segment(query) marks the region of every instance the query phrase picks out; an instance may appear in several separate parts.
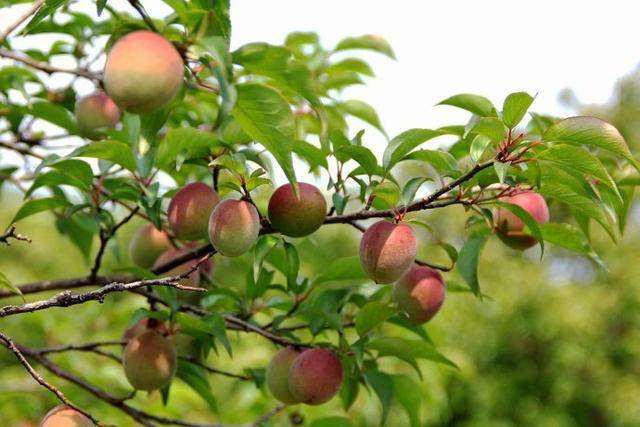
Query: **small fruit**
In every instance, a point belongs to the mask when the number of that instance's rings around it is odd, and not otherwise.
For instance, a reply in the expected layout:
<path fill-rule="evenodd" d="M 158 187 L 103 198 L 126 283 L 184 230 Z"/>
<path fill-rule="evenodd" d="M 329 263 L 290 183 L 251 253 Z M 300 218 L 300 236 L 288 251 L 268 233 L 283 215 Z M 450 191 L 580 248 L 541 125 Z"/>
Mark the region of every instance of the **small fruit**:
<path fill-rule="evenodd" d="M 154 330 L 162 334 L 165 334 L 169 332 L 165 324 L 157 320 L 145 317 L 139 320 L 134 324 L 125 330 L 122 336 L 122 341 L 128 342 L 133 338 L 146 332 L 149 330 Z M 149 325 L 153 323 L 153 326 Z"/>
<path fill-rule="evenodd" d="M 366 230 L 361 239 L 359 252 L 362 267 L 369 277 L 377 283 L 390 283 L 396 281 L 408 270 L 415 259 L 417 248 L 417 243 L 412 229 L 406 224 L 396 224 L 383 220 L 374 224 Z"/>
<path fill-rule="evenodd" d="M 523 250 L 537 245 L 537 240 L 532 236 L 523 232 L 525 225 L 519 217 L 505 208 L 499 208 L 496 214 L 496 229 L 498 237 L 506 244 L 514 249 Z M 546 224 L 549 220 L 549 211 L 545 200 L 540 194 L 530 191 L 525 191 L 506 197 L 501 198 L 501 201 L 519 206 L 530 214 L 538 224 Z"/>
<path fill-rule="evenodd" d="M 241 255 L 251 248 L 257 240 L 260 229 L 260 219 L 256 209 L 250 202 L 239 200 L 224 200 L 216 206 L 211 215 L 209 222 L 209 234 L 210 240 L 214 248 L 220 253 L 225 256 L 233 257 Z"/>
<path fill-rule="evenodd" d="M 418 324 L 422 324 L 427 322 L 437 314 L 445 300 L 446 290 L 441 274 L 437 271 L 425 266 L 414 266 L 397 282 L 393 285 L 393 299 L 398 306 L 407 316 L 412 323 Z"/>
<path fill-rule="evenodd" d="M 289 389 L 289 371 L 293 363 L 302 352 L 294 347 L 286 347 L 278 352 L 271 360 L 266 370 L 266 383 L 273 396 L 285 404 L 291 404 L 300 403 L 292 395 Z"/>
<path fill-rule="evenodd" d="M 114 128 L 120 119 L 120 111 L 112 99 L 102 92 L 98 92 L 87 96 L 79 100 L 76 105 L 75 114 L 79 129 L 81 134 L 86 137 L 92 139 L 99 139 L 104 136 L 100 129 L 107 128 Z"/>
<path fill-rule="evenodd" d="M 171 248 L 171 243 L 166 233 L 157 229 L 151 224 L 146 224 L 138 229 L 131 239 L 129 246 L 129 252 L 131 260 L 138 266 L 144 268 L 150 268 L 155 262 L 161 254 Z"/>
<path fill-rule="evenodd" d="M 93 422 L 86 416 L 65 404 L 62 404 L 55 407 L 48 412 L 43 419 L 39 427 L 93 427 Z"/>
<path fill-rule="evenodd" d="M 295 359 L 289 370 L 289 389 L 292 396 L 296 401 L 312 405 L 318 405 L 326 402 L 336 395 L 342 385 L 343 372 L 341 364 L 339 360 L 332 351 L 320 348 L 306 350 Z"/>
<path fill-rule="evenodd" d="M 180 239 L 187 240 L 197 240 L 207 237 L 209 219 L 213 210 L 219 201 L 219 196 L 215 190 L 200 181 L 186 185 L 175 194 L 170 203 L 167 215 L 170 226 L 175 236 Z"/>
<path fill-rule="evenodd" d="M 176 351 L 172 342 L 155 331 L 150 330 L 131 339 L 125 348 L 123 356 L 123 365 L 126 377 L 131 385 L 137 390 L 144 390 L 148 391 L 160 389 L 170 383 L 176 371 L 177 361 Z"/>
<path fill-rule="evenodd" d="M 123 109 L 135 114 L 150 113 L 160 110 L 168 104 L 176 95 L 182 84 L 184 64 L 180 55 L 173 45 L 160 35 L 150 31 L 136 31 L 126 35 L 116 42 L 108 54 L 104 72 L 104 81 L 106 90 L 110 97 Z"/>
<path fill-rule="evenodd" d="M 272 195 L 269 201 L 268 210 L 268 216 L 273 228 L 285 235 L 293 237 L 300 237 L 308 235 L 316 231 L 323 224 L 327 211 L 327 206 L 324 197 L 318 188 L 310 184 L 304 183 L 299 183 L 299 195 L 297 198 L 291 184 L 286 184 L 279 187 Z"/>

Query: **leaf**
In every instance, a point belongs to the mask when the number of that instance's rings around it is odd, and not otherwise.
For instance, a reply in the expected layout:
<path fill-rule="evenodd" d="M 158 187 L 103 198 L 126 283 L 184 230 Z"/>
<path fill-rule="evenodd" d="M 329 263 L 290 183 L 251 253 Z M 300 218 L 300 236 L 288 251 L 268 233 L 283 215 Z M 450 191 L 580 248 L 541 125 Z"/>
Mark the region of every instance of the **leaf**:
<path fill-rule="evenodd" d="M 478 264 L 480 253 L 486 241 L 486 236 L 482 235 L 476 235 L 467 240 L 459 253 L 456 267 L 475 295 L 481 297 L 480 288 L 478 280 Z"/>
<path fill-rule="evenodd" d="M 502 121 L 494 117 L 482 117 L 476 121 L 472 128 L 470 132 L 476 133 L 483 136 L 487 137 L 492 141 L 499 141 L 503 139 L 505 135 L 505 129 L 504 125 Z"/>
<path fill-rule="evenodd" d="M 205 132 L 189 127 L 181 127 L 179 128 L 173 128 L 168 131 L 165 137 L 161 142 L 158 151 L 158 163 L 166 167 L 174 166 L 180 152 L 185 159 L 199 157 L 204 157 L 211 152 L 213 148 L 223 146 L 222 142 L 213 134 L 209 132 Z"/>
<path fill-rule="evenodd" d="M 443 100 L 436 105 L 448 105 L 460 108 L 468 111 L 480 117 L 497 117 L 497 112 L 490 100 L 482 96 L 471 94 L 459 94 Z"/>
<path fill-rule="evenodd" d="M 395 55 L 389 43 L 382 37 L 375 35 L 364 35 L 357 37 L 349 37 L 341 40 L 335 48 L 335 51 L 359 49 L 370 50 L 378 52 L 387 56 L 395 60 Z"/>
<path fill-rule="evenodd" d="M 134 172 L 136 169 L 136 160 L 133 154 L 131 147 L 124 143 L 115 141 L 101 141 L 79 147 L 71 153 L 68 157 L 80 157 L 95 158 L 109 161 L 119 165 L 130 171 Z"/>
<path fill-rule="evenodd" d="M 504 123 L 508 128 L 513 129 L 521 122 L 530 106 L 534 102 L 534 97 L 525 92 L 515 92 L 517 93 L 512 93 L 507 96 L 503 104 L 502 119 Z"/>
<path fill-rule="evenodd" d="M 9 223 L 15 223 L 25 218 L 38 213 L 55 209 L 56 208 L 69 206 L 70 204 L 67 200 L 56 197 L 49 198 L 43 198 L 30 200 L 23 204 L 14 217 Z"/>
<path fill-rule="evenodd" d="M 475 162 L 479 162 L 487 148 L 491 144 L 492 140 L 488 137 L 484 135 L 476 135 L 471 144 L 470 149 L 470 155 L 471 159 Z"/>
<path fill-rule="evenodd" d="M 384 337 L 371 341 L 367 346 L 367 348 L 378 351 L 379 357 L 384 357 L 393 356 L 408 363 L 418 370 L 415 361 L 417 359 L 424 359 L 456 368 L 458 367 L 451 361 L 440 353 L 429 343 L 422 340 L 410 340 L 397 337 Z"/>
<path fill-rule="evenodd" d="M 314 281 L 316 284 L 339 281 L 350 280 L 363 280 L 368 277 L 362 269 L 359 256 L 351 256 L 340 258 L 332 262 L 316 277 Z"/>
<path fill-rule="evenodd" d="M 4 273 L 0 272 L 0 288 L 2 288 L 6 289 L 15 294 L 21 296 L 23 301 L 26 302 L 26 300 L 22 295 L 22 293 L 20 289 L 12 283 L 9 279 Z"/>
<path fill-rule="evenodd" d="M 297 184 L 291 157 L 291 150 L 294 134 L 294 119 L 290 107 L 284 98 L 274 90 L 264 85 L 251 83 L 237 85 L 237 102 L 232 114 L 241 125 L 246 133 L 259 142 L 273 155 L 282 168 L 290 183 Z"/>
<path fill-rule="evenodd" d="M 386 135 L 386 133 L 380 122 L 378 115 L 375 109 L 370 105 L 362 101 L 356 100 L 349 100 L 340 104 L 345 111 L 349 114 L 360 119 L 376 128 L 381 132 Z"/>
<path fill-rule="evenodd" d="M 46 0 L 43 6 L 40 7 L 23 30 L 22 34 L 27 34 L 33 30 L 38 24 L 51 15 L 69 1 L 67 0 Z"/>
<path fill-rule="evenodd" d="M 297 279 L 300 265 L 300 261 L 298 253 L 296 247 L 288 242 L 284 241 L 284 246 L 286 258 L 286 266 L 287 290 L 294 291 L 298 286 Z"/>
<path fill-rule="evenodd" d="M 274 247 L 278 244 L 279 240 L 276 236 L 261 236 L 258 240 L 254 247 L 253 252 L 253 275 L 254 281 L 258 281 L 260 272 L 265 258 Z"/>
<path fill-rule="evenodd" d="M 388 171 L 407 154 L 426 141 L 445 134 L 441 131 L 429 129 L 416 129 L 418 128 L 408 130 L 398 135 L 391 140 L 385 149 L 383 157 L 383 167 Z"/>
<path fill-rule="evenodd" d="M 327 157 L 323 151 L 312 144 L 302 140 L 296 140 L 293 144 L 293 152 L 301 157 L 310 165 L 311 169 L 318 167 L 322 167 L 328 169 Z"/>
<path fill-rule="evenodd" d="M 72 134 L 77 134 L 79 131 L 76 123 L 69 112 L 63 106 L 47 102 L 38 102 L 33 104 L 31 111 L 31 114 L 36 117 L 47 121 L 67 130 Z"/>
<path fill-rule="evenodd" d="M 35 190 L 44 186 L 56 187 L 60 185 L 68 185 L 84 190 L 88 190 L 88 186 L 74 177 L 54 170 L 44 173 L 38 175 L 29 189 L 25 193 L 25 198 L 29 197 Z"/>
<path fill-rule="evenodd" d="M 357 58 L 347 58 L 332 64 L 328 66 L 325 70 L 328 73 L 349 71 L 358 73 L 370 77 L 374 77 L 374 72 L 370 65 L 365 61 L 361 59 Z"/>
<path fill-rule="evenodd" d="M 409 418 L 411 427 L 420 427 L 420 408 L 422 399 L 416 399 L 416 392 L 420 389 L 420 385 L 410 377 L 406 375 L 394 375 L 393 378 L 394 388 L 396 400 L 403 406 Z"/>
<path fill-rule="evenodd" d="M 380 418 L 380 426 L 383 426 L 386 422 L 390 410 L 394 395 L 394 384 L 391 376 L 378 371 L 366 371 L 365 376 L 366 381 L 374 390 L 374 391 L 380 400 L 382 405 L 382 414 Z"/>
<path fill-rule="evenodd" d="M 363 167 L 366 172 L 369 176 L 374 175 L 378 169 L 377 160 L 374 154 L 370 150 L 362 146 L 349 145 L 341 147 L 338 151 L 337 149 L 337 154 L 346 154 L 350 158 L 354 160 Z"/>
<path fill-rule="evenodd" d="M 179 358 L 177 369 L 176 376 L 182 380 L 192 388 L 197 394 L 203 398 L 213 412 L 217 413 L 218 409 L 216 400 L 211 390 L 210 384 L 207 380 L 208 376 L 206 371 L 200 367 L 188 361 Z"/>
<path fill-rule="evenodd" d="M 332 416 L 330 417 L 326 417 L 314 420 L 309 427 L 354 427 L 354 425 L 348 418 L 336 416 Z"/>
<path fill-rule="evenodd" d="M 413 178 L 406 183 L 402 191 L 401 200 L 403 204 L 408 204 L 412 202 L 416 194 L 419 189 L 425 182 L 429 180 L 428 178 L 418 177 Z"/>
<path fill-rule="evenodd" d="M 456 172 L 459 172 L 457 160 L 449 153 L 441 150 L 417 150 L 404 157 L 401 161 L 406 160 L 414 160 L 426 162 L 432 166 L 439 174 L 447 176 L 456 175 Z"/>
<path fill-rule="evenodd" d="M 368 303 L 363 307 L 360 310 L 355 319 L 355 324 L 356 330 L 361 337 L 363 337 L 398 311 L 394 308 L 387 305 L 379 301 L 373 301 Z"/>
<path fill-rule="evenodd" d="M 538 224 L 528 211 L 517 205 L 505 202 L 500 201 L 496 201 L 495 204 L 509 211 L 518 217 L 526 226 L 530 232 L 533 237 L 540 243 L 541 251 L 541 259 L 544 253 L 544 241 L 542 233 Z"/>
<path fill-rule="evenodd" d="M 548 223 L 540 226 L 544 239 L 549 242 L 557 246 L 579 253 L 587 255 L 591 250 L 586 236 L 576 227 L 570 224 Z"/>
<path fill-rule="evenodd" d="M 638 163 L 630 152 L 625 140 L 618 130 L 612 125 L 596 117 L 584 116 L 577 116 L 568 118 L 557 122 L 547 129 L 543 136 L 543 141 L 554 142 L 566 142 L 591 146 L 600 148 L 621 156 L 629 161 L 637 169 L 639 169 Z"/>

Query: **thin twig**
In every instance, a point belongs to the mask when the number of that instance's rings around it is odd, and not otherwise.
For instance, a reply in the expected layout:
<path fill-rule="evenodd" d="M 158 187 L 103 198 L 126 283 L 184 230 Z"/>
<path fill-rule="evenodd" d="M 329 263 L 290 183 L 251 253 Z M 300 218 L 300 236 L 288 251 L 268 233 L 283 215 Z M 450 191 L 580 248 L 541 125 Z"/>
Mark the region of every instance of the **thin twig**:
<path fill-rule="evenodd" d="M 136 206 L 129 214 L 118 223 L 109 231 L 100 231 L 100 246 L 97 254 L 92 268 L 90 272 L 89 279 L 91 281 L 95 280 L 98 274 L 99 270 L 101 266 L 103 256 L 107 245 L 109 241 L 116 233 L 120 228 L 128 222 L 136 215 L 139 210 L 139 206 Z"/>
<path fill-rule="evenodd" d="M 13 239 L 18 241 L 22 241 L 30 243 L 33 241 L 27 237 L 16 233 L 16 225 L 12 224 L 6 232 L 2 235 L 0 235 L 0 244 L 4 244 L 8 246 L 10 245 L 9 239 Z"/>
<path fill-rule="evenodd" d="M 77 69 L 59 68 L 44 62 L 37 61 L 24 55 L 20 55 L 4 48 L 0 48 L 0 57 L 2 57 L 15 60 L 31 67 L 45 72 L 49 74 L 57 73 L 57 72 L 76 75 L 82 77 L 99 82 L 101 82 L 101 77 L 97 74 L 95 74 L 87 70 L 76 68 Z"/>
<path fill-rule="evenodd" d="M 45 0 L 35 0 L 31 5 L 25 12 L 24 14 L 20 16 L 16 21 L 8 26 L 0 35 L 0 44 L 18 27 L 24 22 L 32 15 L 44 4 Z"/>

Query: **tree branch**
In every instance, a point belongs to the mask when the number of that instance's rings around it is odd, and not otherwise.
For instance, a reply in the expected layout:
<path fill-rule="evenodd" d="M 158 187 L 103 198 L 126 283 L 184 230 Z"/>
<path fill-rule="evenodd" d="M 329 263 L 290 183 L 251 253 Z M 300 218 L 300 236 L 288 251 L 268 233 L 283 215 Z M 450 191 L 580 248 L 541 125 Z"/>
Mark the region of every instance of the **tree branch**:
<path fill-rule="evenodd" d="M 123 225 L 130 221 L 137 213 L 139 210 L 139 206 L 137 206 L 131 210 L 129 214 L 113 227 L 110 231 L 106 232 L 100 231 L 100 246 L 97 254 L 92 268 L 90 272 L 89 279 L 90 281 L 94 281 L 99 271 L 104 253 L 107 245 L 109 241 Z"/>
<path fill-rule="evenodd" d="M 0 44 L 19 26 L 25 21 L 32 15 L 44 4 L 45 0 L 35 0 L 31 5 L 25 12 L 24 14 L 19 17 L 16 21 L 8 26 L 0 35 Z"/>
<path fill-rule="evenodd" d="M 16 233 L 16 225 L 14 224 L 9 227 L 9 229 L 2 235 L 0 235 L 0 244 L 4 244 L 8 246 L 10 245 L 9 239 L 12 239 L 20 241 L 24 241 L 29 243 L 33 242 L 27 237 Z"/>
<path fill-rule="evenodd" d="M 61 73 L 71 74 L 101 83 L 101 77 L 97 74 L 95 74 L 87 70 L 79 69 L 80 68 L 72 69 L 58 68 L 47 63 L 38 61 L 24 55 L 20 55 L 4 48 L 0 48 L 0 57 L 2 57 L 14 60 L 49 74 L 60 72 Z"/>

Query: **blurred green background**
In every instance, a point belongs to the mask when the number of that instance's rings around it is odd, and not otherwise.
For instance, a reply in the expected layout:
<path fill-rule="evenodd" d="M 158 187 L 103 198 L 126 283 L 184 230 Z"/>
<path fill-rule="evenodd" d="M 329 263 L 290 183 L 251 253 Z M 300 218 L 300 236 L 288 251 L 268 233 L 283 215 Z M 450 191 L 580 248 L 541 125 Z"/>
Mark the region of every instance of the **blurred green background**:
<path fill-rule="evenodd" d="M 467 293 L 449 293 L 443 310 L 426 328 L 440 350 L 459 365 L 459 370 L 419 361 L 423 380 L 415 391 L 415 400 L 420 403 L 423 426 L 640 426 L 640 263 L 637 249 L 640 245 L 639 212 L 637 204 L 630 211 L 627 234 L 617 247 L 594 229 L 595 247 L 609 270 L 605 271 L 584 258 L 552 247 L 540 263 L 537 248 L 521 254 L 505 247 L 494 237 L 485 248 L 481 260 L 480 275 L 484 293 L 490 297 L 481 302 Z M 136 308 L 146 306 L 143 298 L 128 294 L 108 296 L 103 304 L 89 303 L 69 309 L 57 309 L 0 319 L 0 329 L 21 343 L 35 347 L 118 339 Z M 220 410 L 213 416 L 205 402 L 178 379 L 172 384 L 169 407 L 163 408 L 159 394 L 147 396 L 141 393 L 131 402 L 152 412 L 196 422 L 246 423 L 275 407 L 277 403 L 262 388 L 214 374 L 209 379 Z M 21 222 L 19 230 L 34 240 L 32 244 L 17 242 L 10 247 L 0 247 L 0 270 L 16 283 L 85 275 L 88 267 L 79 250 L 55 230 L 54 218 L 45 213 Z M 9 352 L 2 350 L 0 354 L 0 416 L 3 426 L 36 426 L 44 413 L 57 403 L 52 394 L 35 384 Z M 562 98 L 582 112 L 591 112 L 611 121 L 621 130 L 636 153 L 640 147 L 640 90 L 637 73 L 621 80 L 610 104 L 602 106 L 583 105 L 568 92 Z M 377 425 L 382 410 L 376 395 L 362 389 L 356 402 L 346 415 L 337 398 L 321 407 L 290 407 L 271 424 L 289 426 L 293 415 L 302 415 L 305 426 L 324 416 L 348 416 L 356 426 Z M 130 392 L 119 364 L 91 353 L 68 353 L 50 356 L 63 367 L 120 397 Z M 356 253 L 359 233 L 346 225 L 329 226 L 298 244 L 302 260 L 318 260 L 304 264 L 307 274 L 311 264 L 321 268 L 328 260 Z M 260 337 L 244 333 L 230 333 L 234 350 L 232 360 L 223 351 L 206 361 L 210 366 L 233 372 L 264 368 L 277 347 Z M 446 256 L 429 243 L 440 239 L 460 244 L 464 218 L 461 208 L 453 207 L 422 215 L 435 230 L 433 234 L 420 230 L 420 258 L 446 263 Z M 119 426 L 135 425 L 129 418 L 81 390 L 42 371 L 78 405 L 87 408 L 103 422 Z M 215 257 L 214 279 L 224 286 L 240 286 L 251 261 L 250 255 L 232 261 Z M 126 261 L 126 245 L 137 224 L 129 224 L 119 232 L 117 245 L 110 248 L 105 267 L 107 271 Z M 7 224 L 21 203 L 7 183 L 0 194 L 0 224 Z M 393 427 L 410 425 L 405 412 L 395 403 L 387 424 Z M 383 362 L 384 371 L 418 376 L 409 366 L 395 360 Z M 385 335 L 407 335 L 407 331 L 388 324 Z M 448 281 L 458 281 L 456 272 L 444 275 Z M 1 305 L 20 301 L 13 298 L 2 300 Z M 319 339 L 336 340 L 333 332 Z"/>

